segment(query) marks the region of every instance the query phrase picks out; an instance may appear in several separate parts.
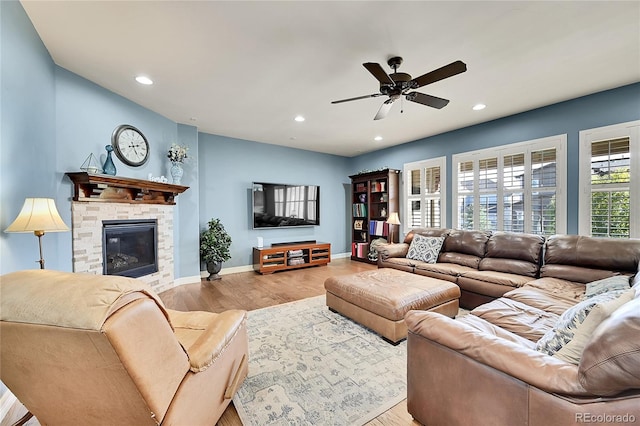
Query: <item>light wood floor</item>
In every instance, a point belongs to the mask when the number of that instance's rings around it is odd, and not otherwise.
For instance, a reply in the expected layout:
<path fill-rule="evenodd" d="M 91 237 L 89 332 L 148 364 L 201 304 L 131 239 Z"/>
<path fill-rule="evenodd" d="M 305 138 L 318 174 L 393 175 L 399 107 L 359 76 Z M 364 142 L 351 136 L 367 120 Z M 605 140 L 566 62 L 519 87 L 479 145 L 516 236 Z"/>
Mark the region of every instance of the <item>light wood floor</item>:
<path fill-rule="evenodd" d="M 331 276 L 349 274 L 377 268 L 376 266 L 346 259 L 334 259 L 328 265 L 274 273 L 270 275 L 262 275 L 252 272 L 223 275 L 221 280 L 209 282 L 203 279 L 201 283 L 183 285 L 159 294 L 162 300 L 168 308 L 183 311 L 202 310 L 200 311 L 220 312 L 230 309 L 252 310 L 307 298 L 324 294 L 324 280 Z M 369 426 L 398 426 L 419 425 L 407 412 L 405 400 L 370 422 Z M 242 424 L 232 402 L 217 424 L 221 426 L 238 426 Z M 0 426 L 10 425 L 24 413 L 24 408 L 19 404 L 15 404 Z M 38 420 L 32 419 L 25 426 L 39 426 Z"/>

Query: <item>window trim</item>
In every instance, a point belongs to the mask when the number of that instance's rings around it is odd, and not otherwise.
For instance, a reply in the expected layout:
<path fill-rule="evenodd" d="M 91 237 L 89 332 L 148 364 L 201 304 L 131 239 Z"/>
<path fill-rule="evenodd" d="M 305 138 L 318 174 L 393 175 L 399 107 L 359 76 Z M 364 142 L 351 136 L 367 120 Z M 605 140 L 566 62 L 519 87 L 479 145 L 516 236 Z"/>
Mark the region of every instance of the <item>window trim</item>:
<path fill-rule="evenodd" d="M 597 141 L 625 137 L 629 137 L 630 165 L 630 181 L 629 185 L 630 199 L 630 212 L 637 212 L 640 208 L 640 120 L 627 122 L 579 131 L 579 190 L 578 213 L 578 234 L 591 236 L 591 144 Z M 631 238 L 640 238 L 640 217 L 636 214 L 630 214 L 629 231 Z"/>
<path fill-rule="evenodd" d="M 441 228 L 447 228 L 447 206 L 446 201 L 447 189 L 447 172 L 446 168 L 447 156 L 421 160 L 403 164 L 401 201 L 404 211 L 401 222 L 401 232 L 404 234 L 415 228 L 409 227 L 411 210 L 407 207 L 409 199 L 419 198 L 421 203 L 421 209 L 426 205 L 425 198 L 438 198 L 433 196 L 426 197 L 423 188 L 421 187 L 419 196 L 409 194 L 411 186 L 410 178 L 412 170 L 420 170 L 420 175 L 421 185 L 425 180 L 424 172 L 426 168 L 435 167 L 440 167 L 440 216 Z M 424 217 L 421 211 L 421 224 L 424 225 Z"/>
<path fill-rule="evenodd" d="M 466 152 L 452 155 L 452 204 L 457 207 L 451 209 L 451 223 L 455 229 L 460 229 L 461 224 L 458 223 L 457 205 L 458 193 L 458 164 L 462 162 L 474 161 L 474 199 L 484 191 L 478 191 L 478 173 L 476 169 L 477 162 L 481 159 L 496 157 L 498 161 L 498 170 L 502 168 L 504 161 L 504 156 L 525 153 L 525 181 L 531 181 L 531 152 L 552 148 L 556 148 L 556 225 L 555 232 L 559 234 L 567 233 L 567 133 L 552 136 Z M 504 174 L 498 172 L 497 204 L 502 212 L 504 190 L 503 184 Z M 527 204 L 525 212 L 525 224 L 524 233 L 533 232 L 530 228 L 531 206 Z M 536 189 L 528 185 L 523 188 L 523 194 L 529 199 Z M 502 214 L 497 214 L 497 230 L 504 230 Z M 474 222 L 479 221 L 479 211 L 474 208 Z M 543 186 L 540 190 L 545 191 Z"/>

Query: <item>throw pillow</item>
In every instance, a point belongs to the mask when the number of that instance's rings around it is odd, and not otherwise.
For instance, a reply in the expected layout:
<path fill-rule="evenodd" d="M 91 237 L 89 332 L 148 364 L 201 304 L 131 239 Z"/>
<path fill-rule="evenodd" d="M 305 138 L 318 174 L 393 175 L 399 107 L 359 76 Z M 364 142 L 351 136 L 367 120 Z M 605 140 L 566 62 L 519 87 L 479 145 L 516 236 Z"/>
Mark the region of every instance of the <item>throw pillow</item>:
<path fill-rule="evenodd" d="M 436 263 L 439 254 L 444 241 L 444 237 L 427 237 L 420 235 L 415 235 L 411 243 L 406 257 L 410 259 L 422 261 L 429 263 Z"/>
<path fill-rule="evenodd" d="M 625 303 L 633 299 L 635 291 L 627 289 L 626 291 L 620 290 L 612 291 L 594 296 L 579 303 L 566 310 L 560 317 L 554 327 L 543 335 L 536 344 L 536 350 L 549 355 L 555 356 L 568 362 L 578 364 L 583 350 L 593 330 L 613 312 Z"/>
<path fill-rule="evenodd" d="M 587 283 L 585 292 L 584 299 L 587 299 L 600 294 L 610 292 L 610 291 L 627 290 L 630 288 L 629 281 L 629 277 L 624 275 L 617 275 L 611 277 Z"/>

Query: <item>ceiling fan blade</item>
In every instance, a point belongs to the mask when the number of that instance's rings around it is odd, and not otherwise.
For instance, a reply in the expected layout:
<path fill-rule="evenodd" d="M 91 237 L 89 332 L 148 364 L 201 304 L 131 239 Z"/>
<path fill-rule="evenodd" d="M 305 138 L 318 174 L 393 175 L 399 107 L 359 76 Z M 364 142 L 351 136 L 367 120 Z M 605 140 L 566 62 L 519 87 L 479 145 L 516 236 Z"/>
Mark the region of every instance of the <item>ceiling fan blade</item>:
<path fill-rule="evenodd" d="M 394 85 L 395 83 L 391 78 L 378 63 L 372 63 L 364 63 L 363 65 L 381 84 L 385 84 Z"/>
<path fill-rule="evenodd" d="M 418 77 L 414 79 L 410 82 L 413 89 L 418 88 L 453 76 L 465 72 L 467 69 L 466 64 L 459 60 L 452 63 Z"/>
<path fill-rule="evenodd" d="M 379 93 L 374 93 L 376 94 L 367 95 L 351 98 L 334 101 L 330 102 L 333 104 L 336 104 L 346 102 L 363 99 L 381 96 L 383 94 Z"/>
<path fill-rule="evenodd" d="M 440 109 L 446 106 L 449 102 L 449 100 L 425 94 L 417 92 L 411 92 L 406 95 L 406 99 L 410 101 L 418 103 L 435 108 Z"/>
<path fill-rule="evenodd" d="M 390 110 L 392 106 L 395 99 L 389 99 L 382 104 L 375 117 L 374 116 L 374 120 L 377 120 L 385 118 Z"/>

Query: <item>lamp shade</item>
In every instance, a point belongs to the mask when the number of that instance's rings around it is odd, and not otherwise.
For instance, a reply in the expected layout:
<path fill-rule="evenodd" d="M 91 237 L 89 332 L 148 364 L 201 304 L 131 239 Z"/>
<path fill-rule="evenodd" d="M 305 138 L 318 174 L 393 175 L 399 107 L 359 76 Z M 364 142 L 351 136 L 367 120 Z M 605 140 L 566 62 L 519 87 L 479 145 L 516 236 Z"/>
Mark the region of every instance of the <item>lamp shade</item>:
<path fill-rule="evenodd" d="M 16 219 L 5 230 L 5 232 L 33 232 L 37 231 L 52 232 L 60 232 L 69 231 L 69 229 L 60 216 L 57 210 L 54 200 L 50 198 L 26 198 L 22 209 Z"/>
<path fill-rule="evenodd" d="M 400 225 L 401 223 L 397 212 L 391 212 L 388 219 L 386 222 L 387 223 L 393 225 Z"/>

